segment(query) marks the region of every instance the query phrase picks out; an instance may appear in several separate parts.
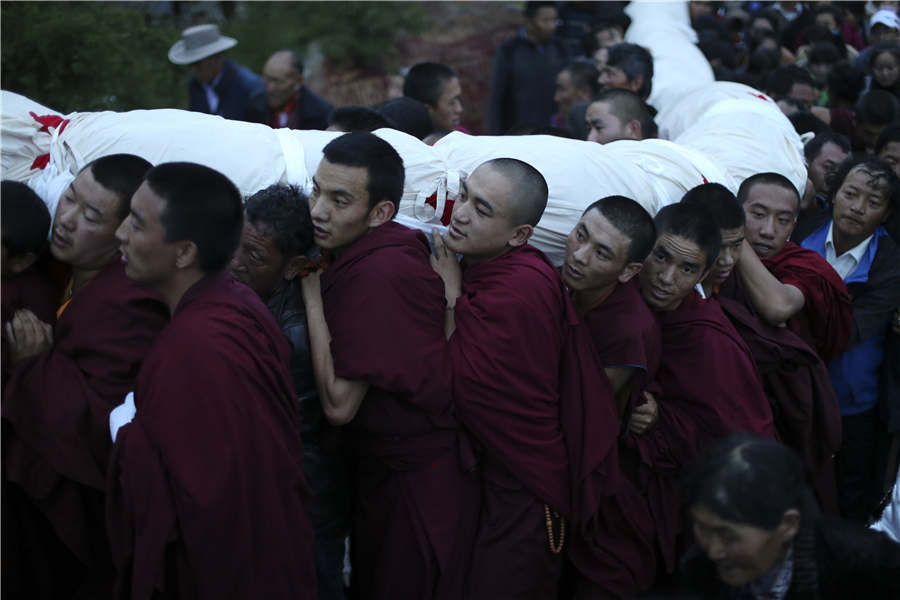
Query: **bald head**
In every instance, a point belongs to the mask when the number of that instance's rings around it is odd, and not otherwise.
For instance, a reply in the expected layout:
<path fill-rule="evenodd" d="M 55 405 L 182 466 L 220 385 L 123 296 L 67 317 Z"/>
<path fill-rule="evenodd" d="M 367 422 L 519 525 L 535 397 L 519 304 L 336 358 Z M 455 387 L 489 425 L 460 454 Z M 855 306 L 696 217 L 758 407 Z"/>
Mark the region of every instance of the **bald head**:
<path fill-rule="evenodd" d="M 303 64 L 302 59 L 298 53 L 287 49 L 282 49 L 271 55 L 263 69 L 263 77 L 265 85 L 268 105 L 272 108 L 277 110 L 286 105 L 299 91 L 302 84 Z"/>
<path fill-rule="evenodd" d="M 512 204 L 513 209 L 511 213 L 512 225 L 537 225 L 546 207 L 549 193 L 546 181 L 539 171 L 527 163 L 517 159 L 509 158 L 498 158 L 483 163 L 479 168 L 487 167 L 506 179 L 511 184 Z"/>

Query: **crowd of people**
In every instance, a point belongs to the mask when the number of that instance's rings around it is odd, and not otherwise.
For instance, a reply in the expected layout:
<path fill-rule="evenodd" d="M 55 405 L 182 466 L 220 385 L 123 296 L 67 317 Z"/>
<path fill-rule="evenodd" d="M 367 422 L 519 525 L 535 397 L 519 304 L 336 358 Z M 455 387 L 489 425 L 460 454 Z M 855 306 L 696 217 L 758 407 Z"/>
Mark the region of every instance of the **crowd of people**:
<path fill-rule="evenodd" d="M 302 56 L 284 48 L 271 54 L 260 77 L 223 54 L 237 43 L 210 24 L 188 28 L 169 53 L 170 61 L 190 66 L 190 110 L 293 129 L 346 131 L 325 144 L 309 193 L 281 182 L 244 197 L 226 173 L 192 162 L 151 163 L 135 154 L 107 154 L 82 167 L 53 208 L 23 181 L 2 181 L 3 593 L 38 598 L 561 598 L 884 598 L 900 596 L 900 493 L 896 485 L 900 414 L 900 27 L 895 3 L 877 3 L 868 17 L 862 3 L 690 3 L 691 24 L 717 78 L 748 83 L 773 99 L 803 137 L 808 176 L 804 191 L 776 171 L 753 174 L 733 192 L 720 183 L 702 183 L 652 216 L 634 197 L 607 195 L 588 205 L 570 231 L 561 268 L 530 242 L 549 200 L 548 179 L 533 164 L 513 158 L 488 159 L 461 180 L 446 232 L 429 235 L 396 222 L 406 175 L 402 154 L 372 130 L 393 127 L 433 145 L 460 126 L 465 107 L 460 78 L 451 66 L 429 61 L 411 66 L 393 97 L 374 107 L 334 106 L 304 86 Z M 630 20 L 619 4 L 528 2 L 521 32 L 497 48 L 487 121 L 492 135 L 559 135 L 602 144 L 656 138 L 652 54 L 626 38 Z"/>

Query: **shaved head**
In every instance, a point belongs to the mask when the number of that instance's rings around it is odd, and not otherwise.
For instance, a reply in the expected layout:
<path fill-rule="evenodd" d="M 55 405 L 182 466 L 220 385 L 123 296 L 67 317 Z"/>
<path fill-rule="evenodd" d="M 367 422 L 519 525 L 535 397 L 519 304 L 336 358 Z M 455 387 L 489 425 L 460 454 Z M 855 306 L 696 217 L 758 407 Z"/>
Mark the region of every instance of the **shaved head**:
<path fill-rule="evenodd" d="M 537 225 L 546 207 L 549 193 L 546 181 L 539 171 L 527 163 L 517 159 L 509 158 L 499 158 L 485 162 L 480 167 L 489 167 L 509 181 L 512 185 L 513 205 L 514 209 L 509 217 L 515 221 L 511 225 Z"/>

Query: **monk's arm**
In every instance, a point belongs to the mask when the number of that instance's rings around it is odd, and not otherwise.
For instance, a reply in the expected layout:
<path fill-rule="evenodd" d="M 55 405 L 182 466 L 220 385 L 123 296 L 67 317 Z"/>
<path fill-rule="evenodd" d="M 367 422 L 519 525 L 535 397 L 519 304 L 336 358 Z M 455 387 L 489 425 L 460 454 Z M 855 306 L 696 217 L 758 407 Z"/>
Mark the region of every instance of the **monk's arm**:
<path fill-rule="evenodd" d="M 444 323 L 445 337 L 448 341 L 456 328 L 455 319 L 455 304 L 457 299 L 461 294 L 461 285 L 462 277 L 460 265 L 455 255 L 446 248 L 442 238 L 435 230 L 432 234 L 434 246 L 434 251 L 430 258 L 431 266 L 441 278 L 444 284 L 446 303 Z"/>
<path fill-rule="evenodd" d="M 612 386 L 615 395 L 617 399 L 617 414 L 621 417 L 624 413 L 629 396 L 626 387 L 636 371 L 635 367 L 606 367 L 604 370 Z M 624 389 L 626 393 L 622 393 Z"/>
<path fill-rule="evenodd" d="M 354 418 L 368 389 L 368 383 L 345 379 L 335 375 L 334 363 L 330 347 L 331 337 L 325 318 L 318 271 L 303 278 L 302 286 L 307 318 L 311 355 L 314 375 L 324 414 L 331 424 L 340 425 L 348 423 Z"/>
<path fill-rule="evenodd" d="M 763 264 L 749 243 L 745 240 L 743 244 L 740 260 L 737 267 L 738 272 L 744 283 L 749 297 L 754 307 L 765 321 L 772 325 L 778 326 L 783 324 L 802 310 L 805 304 L 805 299 L 802 292 L 796 286 L 781 283 Z"/>

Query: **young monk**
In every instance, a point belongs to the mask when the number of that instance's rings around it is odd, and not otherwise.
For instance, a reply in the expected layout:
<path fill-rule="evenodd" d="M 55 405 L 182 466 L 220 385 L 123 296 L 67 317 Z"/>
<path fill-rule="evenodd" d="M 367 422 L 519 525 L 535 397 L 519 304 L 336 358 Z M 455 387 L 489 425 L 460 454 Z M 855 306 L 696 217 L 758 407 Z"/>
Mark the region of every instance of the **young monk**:
<path fill-rule="evenodd" d="M 117 597 L 148 598 L 159 596 L 205 599 L 232 597 L 315 597 L 315 578 L 312 555 L 313 534 L 304 507 L 308 494 L 303 472 L 298 407 L 289 372 L 290 347 L 268 309 L 250 288 L 235 281 L 225 269 L 241 238 L 243 213 L 240 193 L 231 181 L 215 170 L 193 163 L 164 163 L 149 171 L 133 199 L 129 216 L 117 231 L 127 276 L 158 291 L 173 315 L 144 361 L 133 392 L 110 416 L 109 429 L 114 445 L 108 478 L 107 523 L 117 574 Z"/>
<path fill-rule="evenodd" d="M 108 595 L 112 576 L 103 518 L 103 498 L 111 443 L 108 434 L 108 414 L 132 388 L 147 351 L 169 318 L 165 306 L 156 293 L 130 281 L 123 271 L 115 231 L 129 211 L 131 197 L 151 164 L 138 156 L 121 154 L 103 157 L 84 167 L 62 195 L 56 209 L 50 248 L 53 258 L 71 267 L 71 279 L 53 327 L 27 310 L 17 311 L 4 330 L 13 370 L 3 396 L 4 453 L 4 509 L 18 512 L 3 529 L 4 542 L 15 539 L 17 550 L 3 553 L 17 564 L 3 571 L 10 575 L 4 585 L 38 597 L 47 594 L 72 595 L 77 588 L 92 596 Z"/>
<path fill-rule="evenodd" d="M 555 598 L 561 570 L 561 552 L 569 536 L 583 534 L 600 501 L 617 490 L 616 438 L 617 422 L 613 397 L 585 330 L 581 328 L 558 272 L 541 252 L 527 243 L 546 205 L 549 190 L 541 173 L 520 160 L 501 158 L 482 163 L 468 178 L 453 209 L 450 228 L 444 239 L 435 234 L 434 266 L 444 282 L 448 306 L 446 329 L 452 356 L 454 401 L 458 417 L 482 446 L 483 507 L 472 559 L 467 598 Z M 463 254 L 464 274 L 454 253 Z"/>
<path fill-rule="evenodd" d="M 655 422 L 658 407 L 652 397 L 643 398 L 642 393 L 655 376 L 662 350 L 661 334 L 656 319 L 641 299 L 634 281 L 654 243 L 656 234 L 652 218 L 637 202 L 621 196 L 610 196 L 597 201 L 588 207 L 567 240 L 562 276 L 571 293 L 575 308 L 590 330 L 595 347 L 616 394 L 619 416 L 635 435 L 643 433 Z M 615 501 L 604 503 L 597 514 L 589 535 L 572 537 L 567 553 L 581 576 L 576 585 L 576 598 L 632 596 L 651 587 L 657 573 L 657 558 L 666 540 L 656 540 L 660 530 L 655 526 L 666 508 L 648 500 L 656 497 L 656 474 L 644 467 L 631 445 L 619 444 L 620 462 L 630 481 L 624 481 Z"/>
<path fill-rule="evenodd" d="M 369 133 L 350 133 L 329 142 L 315 176 L 310 208 L 316 243 L 335 257 L 323 275 L 313 274 L 302 279 L 315 377 L 325 415 L 334 424 L 343 425 L 357 451 L 356 501 L 351 555 L 356 586 L 361 598 L 464 598 L 463 588 L 479 504 L 477 481 L 470 472 L 472 461 L 462 464 L 460 429 L 452 413 L 448 349 L 442 332 L 446 305 L 440 278 L 429 268 L 429 247 L 424 235 L 393 222 L 405 184 L 402 159 L 388 143 Z"/>
<path fill-rule="evenodd" d="M 761 376 L 765 391 L 772 405 L 779 440 L 796 450 L 804 459 L 813 478 L 820 502 L 826 510 L 837 511 L 833 456 L 841 445 L 840 415 L 834 391 L 828 383 L 828 371 L 818 354 L 803 340 L 786 327 L 776 327 L 757 317 L 742 302 L 717 294 L 717 290 L 731 275 L 742 259 L 741 249 L 744 236 L 744 211 L 733 194 L 721 184 L 708 183 L 688 190 L 681 202 L 706 208 L 719 226 L 723 242 L 713 270 L 702 284 L 707 297 L 715 297 L 751 352 Z M 708 284 L 716 276 L 714 286 Z"/>
<path fill-rule="evenodd" d="M 722 294 L 745 302 L 767 323 L 777 326 L 784 324 L 807 342 L 817 351 L 826 364 L 842 352 L 848 344 L 852 326 L 852 307 L 846 288 L 838 275 L 822 257 L 789 241 L 800 211 L 800 196 L 793 184 L 783 176 L 776 173 L 760 173 L 750 177 L 741 184 L 737 197 L 746 214 L 745 241 L 737 270 L 739 277 L 733 279 L 733 284 L 722 289 Z"/>

